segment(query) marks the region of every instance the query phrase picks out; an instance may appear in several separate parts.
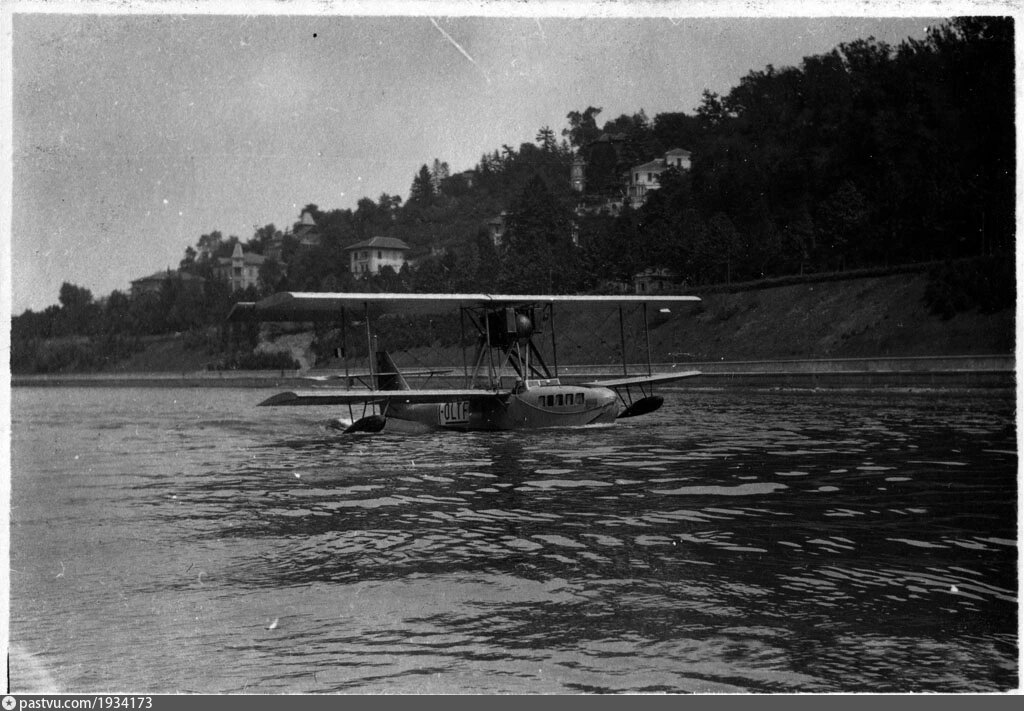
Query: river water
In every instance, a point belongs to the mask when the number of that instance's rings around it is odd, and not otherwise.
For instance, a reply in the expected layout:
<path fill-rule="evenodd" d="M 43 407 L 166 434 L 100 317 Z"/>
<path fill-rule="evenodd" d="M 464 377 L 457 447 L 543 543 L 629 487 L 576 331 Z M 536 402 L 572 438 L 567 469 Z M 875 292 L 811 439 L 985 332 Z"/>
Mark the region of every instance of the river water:
<path fill-rule="evenodd" d="M 11 689 L 52 688 L 67 691 L 315 693 L 860 692 L 985 692 L 1018 688 L 1017 448 L 1013 394 L 959 393 L 668 390 L 661 412 L 606 427 L 492 434 L 341 435 L 321 424 L 336 413 L 327 408 L 255 408 L 268 391 L 235 389 L 17 388 L 12 391 Z"/>

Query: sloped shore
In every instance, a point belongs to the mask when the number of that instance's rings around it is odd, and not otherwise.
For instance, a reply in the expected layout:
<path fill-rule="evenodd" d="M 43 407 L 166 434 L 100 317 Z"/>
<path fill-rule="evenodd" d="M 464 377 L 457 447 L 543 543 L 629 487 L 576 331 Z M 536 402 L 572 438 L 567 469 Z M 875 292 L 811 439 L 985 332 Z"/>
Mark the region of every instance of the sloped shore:
<path fill-rule="evenodd" d="M 944 319 L 929 312 L 924 297 L 928 277 L 921 272 L 701 294 L 702 302 L 667 316 L 651 313 L 649 338 L 643 337 L 642 320 L 636 312 L 625 316 L 626 361 L 632 364 L 631 373 L 645 369 L 648 361 L 658 364 L 658 369 L 681 367 L 702 370 L 710 379 L 752 382 L 769 374 L 816 382 L 811 376 L 900 380 L 893 374 L 942 373 L 939 377 L 959 382 L 979 371 L 987 377 L 998 371 L 1012 382 L 1015 329 L 1013 308 L 990 314 L 969 311 Z M 157 340 L 112 371 L 92 374 L 13 375 L 14 385 L 83 384 L 179 385 L 269 387 L 303 382 L 298 375 L 343 371 L 344 364 L 338 361 L 307 367 L 315 361 L 309 332 L 282 336 L 264 343 L 260 348 L 286 350 L 305 367 L 300 371 L 206 371 L 204 361 L 212 357 L 185 348 L 183 338 L 170 336 Z M 586 309 L 558 310 L 556 333 L 560 374 L 585 371 L 598 374 L 609 368 L 620 373 L 623 356 L 620 323 L 614 311 Z M 395 360 L 403 367 L 451 367 L 462 375 L 463 353 L 457 345 L 437 343 L 395 352 Z M 538 338 L 548 348 L 551 328 L 545 324 Z M 365 367 L 365 359 L 348 363 L 353 370 Z"/>

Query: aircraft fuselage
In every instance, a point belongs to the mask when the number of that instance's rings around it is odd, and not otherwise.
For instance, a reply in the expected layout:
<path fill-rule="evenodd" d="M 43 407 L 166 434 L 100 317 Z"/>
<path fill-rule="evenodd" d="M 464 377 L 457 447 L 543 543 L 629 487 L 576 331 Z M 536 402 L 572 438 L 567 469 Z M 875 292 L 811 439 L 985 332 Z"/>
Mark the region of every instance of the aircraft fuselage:
<path fill-rule="evenodd" d="M 493 398 L 455 399 L 445 403 L 413 404 L 391 403 L 387 410 L 387 419 L 416 423 L 431 428 L 466 431 L 475 430 L 507 430 L 612 423 L 617 417 L 617 395 L 609 388 L 563 385 L 554 380 L 536 382 L 517 388 L 511 393 L 496 394 Z"/>

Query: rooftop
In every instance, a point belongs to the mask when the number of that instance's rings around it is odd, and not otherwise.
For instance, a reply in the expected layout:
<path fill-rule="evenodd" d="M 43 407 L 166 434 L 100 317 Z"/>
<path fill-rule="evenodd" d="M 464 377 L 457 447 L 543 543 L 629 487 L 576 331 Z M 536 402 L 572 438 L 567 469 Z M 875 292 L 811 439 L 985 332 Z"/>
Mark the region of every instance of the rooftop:
<path fill-rule="evenodd" d="M 172 270 L 168 268 L 147 276 L 132 280 L 131 281 L 132 284 L 150 281 L 163 281 L 167 279 L 178 279 L 183 281 L 204 282 L 204 278 L 190 273 L 176 270 Z"/>
<path fill-rule="evenodd" d="M 648 171 L 663 170 L 667 167 L 664 159 L 656 159 L 656 160 L 641 164 L 633 168 L 634 171 Z"/>
<path fill-rule="evenodd" d="M 371 239 L 356 243 L 345 248 L 345 252 L 357 249 L 368 248 L 389 249 L 406 250 L 410 249 L 409 245 L 399 239 L 391 237 L 376 236 Z"/>
<path fill-rule="evenodd" d="M 222 257 L 218 259 L 218 263 L 222 266 L 231 265 L 234 260 L 243 259 L 243 264 L 250 265 L 261 265 L 265 260 L 265 256 L 251 252 L 244 252 L 240 243 L 236 243 L 233 253 L 231 257 Z"/>

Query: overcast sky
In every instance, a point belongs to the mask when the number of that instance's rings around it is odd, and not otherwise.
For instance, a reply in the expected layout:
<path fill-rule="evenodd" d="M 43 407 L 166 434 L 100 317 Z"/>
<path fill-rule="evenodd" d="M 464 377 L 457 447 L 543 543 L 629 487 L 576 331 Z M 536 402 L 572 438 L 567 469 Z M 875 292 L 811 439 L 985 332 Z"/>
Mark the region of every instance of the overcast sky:
<path fill-rule="evenodd" d="M 616 18 L 387 16 L 383 17 L 37 14 L 13 15 L 13 222 L 11 238 L 12 314 L 53 305 L 64 280 L 90 289 L 97 298 L 129 287 L 130 280 L 176 265 L 201 234 L 216 230 L 248 240 L 257 225 L 290 226 L 305 203 L 316 203 L 321 209 L 354 208 L 358 199 L 387 193 L 405 198 L 417 169 L 439 157 L 455 172 L 473 167 L 482 153 L 532 140 L 545 124 L 561 134 L 567 112 L 602 106 L 599 125 L 624 113 L 693 112 L 705 88 L 724 94 L 748 71 L 798 64 L 803 56 L 829 51 L 839 43 L 870 36 L 895 44 L 909 36 L 921 37 L 934 18 Z"/>

